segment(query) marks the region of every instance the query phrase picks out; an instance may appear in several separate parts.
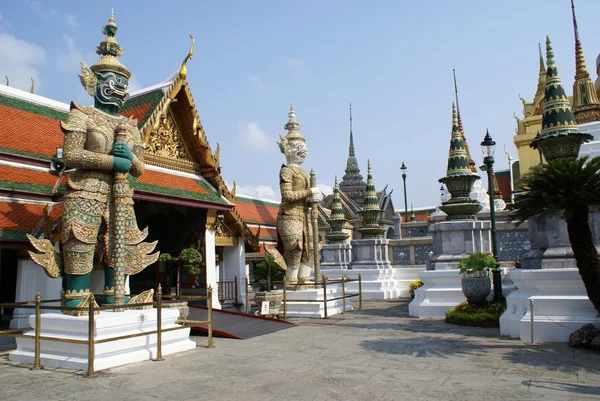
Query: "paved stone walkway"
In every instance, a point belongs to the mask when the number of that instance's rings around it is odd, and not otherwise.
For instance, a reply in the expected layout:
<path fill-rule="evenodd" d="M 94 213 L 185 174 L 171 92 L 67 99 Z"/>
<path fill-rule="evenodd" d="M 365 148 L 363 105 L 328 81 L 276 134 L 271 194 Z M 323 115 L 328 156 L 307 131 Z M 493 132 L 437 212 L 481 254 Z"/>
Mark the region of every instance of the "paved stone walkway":
<path fill-rule="evenodd" d="M 333 317 L 327 320 L 296 319 L 297 327 L 246 340 L 216 339 L 217 349 L 200 348 L 181 354 L 169 356 L 162 362 L 147 362 L 116 368 L 99 373 L 96 378 L 86 378 L 79 372 L 56 369 L 30 371 L 28 366 L 11 363 L 5 354 L 0 355 L 0 397 L 1 401 L 39 400 L 58 401 L 179 400 L 235 401 L 302 400 L 312 401 L 329 400 L 351 401 L 454 400 L 534 400 L 555 401 L 600 399 L 600 353 L 573 349 L 564 344 L 529 346 L 517 340 L 498 337 L 498 329 L 453 326 L 440 321 L 421 321 L 407 316 L 407 301 L 372 301 L 364 303 L 364 309 Z M 198 344 L 205 344 L 205 338 L 196 337 Z"/>

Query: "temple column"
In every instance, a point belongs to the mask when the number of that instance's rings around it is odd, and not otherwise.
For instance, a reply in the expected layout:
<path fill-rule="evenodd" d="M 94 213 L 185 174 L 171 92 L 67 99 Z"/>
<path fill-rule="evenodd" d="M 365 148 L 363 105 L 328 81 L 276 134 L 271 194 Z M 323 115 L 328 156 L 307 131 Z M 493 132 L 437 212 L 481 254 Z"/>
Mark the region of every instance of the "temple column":
<path fill-rule="evenodd" d="M 206 283 L 207 289 L 212 286 L 213 290 L 213 296 L 212 307 L 218 309 L 222 309 L 218 298 L 218 287 L 217 283 L 219 280 L 220 273 L 216 264 L 216 255 L 215 232 L 209 229 L 205 229 L 205 251 Z"/>
<path fill-rule="evenodd" d="M 59 299 L 62 286 L 62 279 L 49 278 L 44 271 L 44 269 L 37 265 L 29 258 L 19 258 L 17 266 L 17 274 L 15 302 L 34 301 L 39 290 L 42 300 L 49 299 Z M 15 308 L 12 319 L 10 323 L 10 328 L 21 328 L 30 326 L 28 319 L 30 315 L 34 314 L 35 310 L 31 309 Z M 46 304 L 50 306 L 60 306 L 60 302 Z M 52 312 L 56 313 L 58 311 L 44 311 L 42 308 L 42 312 Z"/>
<path fill-rule="evenodd" d="M 237 276 L 238 294 L 238 303 L 244 304 L 245 302 L 246 289 L 245 282 L 245 278 L 249 276 L 249 268 L 245 261 L 246 256 L 245 251 L 244 242 L 242 238 L 238 237 L 237 245 L 224 248 L 223 257 L 223 262 L 225 266 L 225 273 L 224 280 L 234 280 Z"/>

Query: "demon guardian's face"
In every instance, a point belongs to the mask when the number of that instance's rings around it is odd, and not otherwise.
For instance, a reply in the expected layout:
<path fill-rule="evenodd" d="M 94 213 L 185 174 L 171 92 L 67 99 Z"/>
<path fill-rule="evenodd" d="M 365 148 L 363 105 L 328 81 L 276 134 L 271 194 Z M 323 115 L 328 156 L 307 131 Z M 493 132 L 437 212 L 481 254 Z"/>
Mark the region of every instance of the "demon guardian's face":
<path fill-rule="evenodd" d="M 121 108 L 124 104 L 128 95 L 128 79 L 124 75 L 113 72 L 106 71 L 104 72 L 97 72 L 96 74 L 98 81 L 95 90 L 95 98 L 101 103 L 107 105 L 112 105 Z"/>

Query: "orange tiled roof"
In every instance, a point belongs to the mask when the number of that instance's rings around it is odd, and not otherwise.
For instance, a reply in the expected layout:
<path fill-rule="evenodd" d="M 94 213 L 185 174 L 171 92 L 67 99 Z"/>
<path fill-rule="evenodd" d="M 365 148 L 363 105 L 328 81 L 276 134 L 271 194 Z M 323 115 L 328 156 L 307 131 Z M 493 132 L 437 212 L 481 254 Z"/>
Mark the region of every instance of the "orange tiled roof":
<path fill-rule="evenodd" d="M 138 121 L 138 123 L 144 119 L 147 114 L 149 108 L 150 108 L 151 104 L 148 103 L 135 108 L 131 110 L 124 111 L 120 113 L 122 115 L 130 118 L 132 117 Z"/>
<path fill-rule="evenodd" d="M 22 241 L 26 239 L 25 234 L 30 233 L 41 221 L 45 205 L 37 204 L 32 204 L 12 202 L 0 202 L 0 239 L 5 240 Z M 50 212 L 50 216 L 54 221 L 61 215 L 62 205 L 55 205 Z"/>
<path fill-rule="evenodd" d="M 57 176 L 41 171 L 30 170 L 18 167 L 0 166 L 0 189 L 18 192 L 42 194 L 45 195 L 53 195 L 52 191 L 58 180 Z"/>
<path fill-rule="evenodd" d="M 10 149 L 14 150 L 18 153 L 44 159 L 48 159 L 56 152 L 56 148 L 62 146 L 64 136 L 60 128 L 58 120 L 55 118 L 29 112 L 0 104 L 0 148 Z"/>
<path fill-rule="evenodd" d="M 267 237 L 269 237 L 276 238 L 277 234 L 277 232 L 276 228 L 273 228 L 262 226 L 260 228 L 260 235 L 261 239 Z M 256 235 L 258 232 L 259 228 L 254 226 L 249 227 L 249 228 L 252 233 Z"/>
<path fill-rule="evenodd" d="M 236 210 L 246 223 L 262 224 L 275 225 L 279 208 L 271 203 L 258 200 L 240 197 L 236 197 Z"/>
<path fill-rule="evenodd" d="M 130 176 L 129 179 L 130 184 L 134 190 L 162 195 L 172 196 L 186 199 L 204 201 L 222 204 L 228 204 L 215 189 L 208 185 L 203 180 L 180 176 L 147 169 L 142 176 L 135 178 Z"/>

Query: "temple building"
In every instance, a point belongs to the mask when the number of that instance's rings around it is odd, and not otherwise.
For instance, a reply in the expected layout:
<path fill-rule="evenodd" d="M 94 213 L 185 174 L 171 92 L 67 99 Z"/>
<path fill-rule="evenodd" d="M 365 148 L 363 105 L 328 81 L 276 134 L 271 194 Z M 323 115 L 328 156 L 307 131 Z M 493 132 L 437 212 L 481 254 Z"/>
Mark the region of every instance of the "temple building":
<path fill-rule="evenodd" d="M 594 157 L 600 155 L 600 124 L 600 77 L 593 83 L 587 68 L 578 29 L 574 5 L 572 1 L 572 20 L 574 33 L 575 71 L 573 86 L 573 94 L 569 98 L 574 116 L 582 132 L 591 134 L 596 137 L 590 142 L 582 145 L 579 156 L 590 156 Z M 515 164 L 517 168 L 512 172 L 515 181 L 513 185 L 518 191 L 518 178 L 532 167 L 543 161 L 542 153 L 529 146 L 542 129 L 542 103 L 545 91 L 546 70 L 540 47 L 538 81 L 537 89 L 531 102 L 527 101 L 519 96 L 523 104 L 523 118 L 515 117 L 517 123 L 516 134 L 513 139 L 518 152 L 518 160 Z M 600 55 L 596 61 L 596 72 L 600 75 Z"/>
<path fill-rule="evenodd" d="M 360 173 L 360 169 L 354 146 L 354 140 L 352 128 L 352 110 L 350 104 L 350 131 L 349 152 L 346 165 L 345 172 L 340 183 L 338 184 L 340 197 L 346 220 L 351 227 L 352 234 L 349 240 L 362 238 L 358 230 L 362 224 L 362 220 L 361 212 L 363 208 L 367 184 Z M 394 223 L 394 219 L 395 213 L 391 197 L 393 190 L 388 193 L 387 186 L 382 190 L 377 192 L 377 198 L 382 215 L 381 224 L 385 229 L 384 234 L 385 238 L 394 238 L 395 234 Z M 328 230 L 327 219 L 333 204 L 334 198 L 333 194 L 324 197 L 320 209 L 320 230 Z"/>
<path fill-rule="evenodd" d="M 179 277 L 181 288 L 206 288 L 211 285 L 217 293 L 214 306 L 219 307 L 218 283 L 225 280 L 243 280 L 248 274 L 248 263 L 260 254 L 259 241 L 274 241 L 277 203 L 265 202 L 236 195 L 236 185 L 228 189 L 221 174 L 218 143 L 214 151 L 203 128 L 187 79 L 186 64 L 193 52 L 193 41 L 190 52 L 176 72 L 163 82 L 131 93 L 120 114 L 137 119 L 141 136 L 146 146 L 145 152 L 146 172 L 138 178 L 128 177 L 130 186 L 134 189 L 134 207 L 139 227 L 149 227 L 148 241 L 158 240 L 157 250 L 176 257 L 183 247 L 196 247 L 203 256 L 201 271 L 196 277 Z M 67 117 L 70 105 L 0 84 L 0 245 L 0 303 L 33 299 L 39 289 L 43 298 L 57 298 L 63 280 L 47 278 L 42 268 L 33 263 L 25 251 L 30 248 L 25 234 L 42 235 L 56 243 L 59 233 L 62 198 L 71 169 L 62 162 L 63 135 L 59 123 Z M 159 283 L 168 291 L 168 275 L 161 263 L 155 263 L 130 279 L 131 294 L 155 287 Z M 100 269 L 94 269 L 92 276 L 93 292 L 102 292 L 103 276 Z"/>

